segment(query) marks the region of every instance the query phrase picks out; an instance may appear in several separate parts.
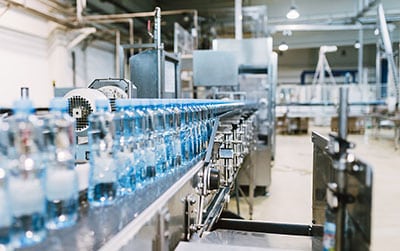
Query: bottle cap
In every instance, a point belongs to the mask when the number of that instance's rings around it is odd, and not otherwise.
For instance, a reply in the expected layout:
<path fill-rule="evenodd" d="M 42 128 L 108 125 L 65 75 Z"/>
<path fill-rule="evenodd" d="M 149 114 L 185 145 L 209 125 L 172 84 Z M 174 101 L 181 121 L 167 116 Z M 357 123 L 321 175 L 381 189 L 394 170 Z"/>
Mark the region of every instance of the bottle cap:
<path fill-rule="evenodd" d="M 108 110 L 110 105 L 109 102 L 109 100 L 105 99 L 97 99 L 95 102 L 96 109 L 99 110 Z"/>
<path fill-rule="evenodd" d="M 50 110 L 61 111 L 66 111 L 68 108 L 68 100 L 64 98 L 58 97 L 57 98 L 53 98 L 50 102 Z"/>
<path fill-rule="evenodd" d="M 130 99 L 116 99 L 115 102 L 116 107 L 121 108 L 129 108 L 131 104 L 132 103 Z"/>
<path fill-rule="evenodd" d="M 13 104 L 13 111 L 15 114 L 20 113 L 24 113 L 29 114 L 33 113 L 34 109 L 32 101 L 28 99 L 18 99 L 20 100 L 16 100 Z"/>

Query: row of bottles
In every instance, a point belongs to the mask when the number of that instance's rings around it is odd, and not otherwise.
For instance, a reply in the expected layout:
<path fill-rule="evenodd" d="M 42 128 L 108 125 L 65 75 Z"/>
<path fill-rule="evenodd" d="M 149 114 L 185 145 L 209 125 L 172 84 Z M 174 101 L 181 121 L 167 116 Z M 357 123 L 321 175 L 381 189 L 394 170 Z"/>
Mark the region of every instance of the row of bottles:
<path fill-rule="evenodd" d="M 178 178 L 205 155 L 215 119 L 221 113 L 228 112 L 241 103 L 201 100 L 118 99 L 116 103 L 116 112 L 110 112 L 109 100 L 96 100 L 96 110 L 89 117 L 88 137 L 90 152 L 90 163 L 88 197 L 89 204 L 94 208 L 113 204 L 117 199 L 134 193 L 139 190 L 148 192 L 156 188 L 168 178 Z M 51 101 L 49 114 L 41 117 L 35 116 L 32 102 L 26 98 L 16 101 L 13 106 L 13 115 L 0 119 L 0 246 L 14 248 L 31 246 L 44 240 L 49 230 L 56 230 L 74 225 L 78 221 L 79 203 L 78 179 L 75 167 L 75 120 L 68 115 L 68 100 L 57 98 Z"/>
<path fill-rule="evenodd" d="M 0 172 L 0 245 L 15 248 L 29 246 L 40 242 L 46 237 L 48 229 L 57 229 L 72 226 L 78 219 L 78 179 L 75 169 L 75 122 L 67 113 L 68 103 L 66 99 L 52 99 L 50 106 L 50 113 L 40 119 L 33 114 L 34 110 L 32 102 L 27 99 L 22 99 L 15 102 L 13 106 L 13 116 L 3 119 L 0 124 L 0 157 L 1 161 Z"/>
<path fill-rule="evenodd" d="M 90 162 L 91 166 L 88 196 L 89 201 L 92 206 L 100 206 L 112 204 L 118 197 L 133 193 L 134 191 L 155 183 L 162 177 L 169 176 L 183 172 L 195 162 L 204 157 L 211 134 L 213 122 L 217 113 L 222 111 L 220 106 L 216 106 L 217 102 L 204 101 L 172 100 L 120 99 L 115 101 L 116 109 L 114 113 L 109 112 L 109 105 L 107 100 L 96 100 L 96 111 L 90 115 L 88 135 L 90 150 Z"/>

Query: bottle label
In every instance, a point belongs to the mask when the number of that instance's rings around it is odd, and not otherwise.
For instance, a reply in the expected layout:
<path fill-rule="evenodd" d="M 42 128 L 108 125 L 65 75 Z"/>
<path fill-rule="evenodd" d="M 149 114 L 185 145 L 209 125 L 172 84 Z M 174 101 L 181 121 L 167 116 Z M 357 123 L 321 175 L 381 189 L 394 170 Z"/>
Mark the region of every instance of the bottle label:
<path fill-rule="evenodd" d="M 4 189 L 0 189 L 0 228 L 10 226 L 11 224 L 11 213 L 8 202 L 9 200 L 6 192 Z"/>
<path fill-rule="evenodd" d="M 66 200 L 71 198 L 77 196 L 77 178 L 76 174 L 74 170 L 53 170 L 49 169 L 47 173 L 46 184 L 46 196 L 49 201 L 56 200 Z"/>
<path fill-rule="evenodd" d="M 30 179 L 26 180 L 13 178 L 10 178 L 10 183 L 9 190 L 11 195 L 12 195 L 10 199 L 14 217 L 19 217 L 25 215 L 29 215 L 35 213 L 40 213 L 45 212 L 45 197 L 43 187 L 39 179 Z"/>
<path fill-rule="evenodd" d="M 114 163 L 113 164 L 113 159 L 109 157 L 104 158 L 104 157 L 98 158 L 100 157 L 95 157 L 93 175 L 93 180 L 97 183 L 109 183 L 116 182 L 117 180 Z"/>

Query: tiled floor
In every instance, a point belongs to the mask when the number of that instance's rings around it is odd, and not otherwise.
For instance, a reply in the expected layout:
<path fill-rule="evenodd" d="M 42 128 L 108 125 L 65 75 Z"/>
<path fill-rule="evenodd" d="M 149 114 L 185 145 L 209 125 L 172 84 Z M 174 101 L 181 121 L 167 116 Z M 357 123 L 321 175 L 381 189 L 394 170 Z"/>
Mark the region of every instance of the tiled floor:
<path fill-rule="evenodd" d="M 310 132 L 308 135 L 277 135 L 277 148 L 275 164 L 272 170 L 272 183 L 269 197 L 257 197 L 255 200 L 254 219 L 276 222 L 298 223 L 311 224 L 312 212 L 312 146 Z M 372 217 L 372 243 L 371 250 L 397 250 L 400 245 L 400 150 L 394 150 L 393 135 L 393 130 L 382 130 L 378 139 L 374 138 L 372 130 L 367 130 L 365 135 L 350 135 L 349 140 L 357 144 L 353 151 L 358 157 L 371 164 L 374 168 L 373 208 Z M 248 208 L 246 204 L 241 202 L 241 215 L 248 218 Z M 329 132 L 329 128 L 316 127 L 312 128 L 326 136 Z M 235 212 L 235 201 L 231 200 L 230 209 Z"/>

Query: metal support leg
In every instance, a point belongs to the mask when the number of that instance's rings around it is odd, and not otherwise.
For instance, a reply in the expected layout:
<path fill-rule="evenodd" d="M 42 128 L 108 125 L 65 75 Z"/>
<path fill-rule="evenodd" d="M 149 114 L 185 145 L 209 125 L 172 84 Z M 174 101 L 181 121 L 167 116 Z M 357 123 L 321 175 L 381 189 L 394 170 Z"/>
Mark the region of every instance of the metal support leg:
<path fill-rule="evenodd" d="M 335 250 L 340 251 L 344 250 L 345 245 L 345 229 L 346 207 L 346 203 L 340 200 L 339 203 L 336 214 L 336 235 Z M 346 140 L 347 136 L 347 132 L 348 100 L 348 88 L 342 87 L 340 89 L 339 121 L 338 134 L 339 138 Z M 342 152 L 338 162 L 335 163 L 337 189 L 338 193 L 342 195 L 347 194 L 347 181 L 345 171 L 346 173 L 346 152 Z"/>
<path fill-rule="evenodd" d="M 240 200 L 239 202 L 240 198 L 239 189 L 239 184 L 237 178 L 235 180 L 235 195 L 236 199 L 237 215 L 241 216 L 240 215 Z"/>

